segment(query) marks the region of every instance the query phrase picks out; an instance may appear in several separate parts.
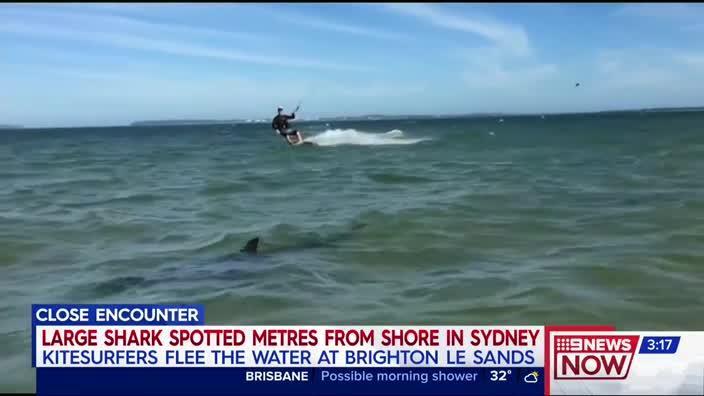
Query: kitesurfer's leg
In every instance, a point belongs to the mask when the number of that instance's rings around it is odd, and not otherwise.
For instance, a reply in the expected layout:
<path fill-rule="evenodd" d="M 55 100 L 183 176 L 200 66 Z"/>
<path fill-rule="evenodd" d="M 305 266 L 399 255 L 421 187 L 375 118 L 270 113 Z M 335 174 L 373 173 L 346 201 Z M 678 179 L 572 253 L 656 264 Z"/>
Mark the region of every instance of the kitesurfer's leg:
<path fill-rule="evenodd" d="M 290 145 L 292 144 L 289 138 L 289 133 L 288 135 L 287 131 L 284 131 L 277 129 L 277 133 L 282 137 L 284 137 L 285 141 Z"/>
<path fill-rule="evenodd" d="M 286 132 L 287 140 L 292 144 L 298 144 L 302 143 L 302 140 L 299 132 L 296 130 L 290 131 L 290 130 Z M 293 140 L 294 136 L 296 139 L 295 143 Z"/>

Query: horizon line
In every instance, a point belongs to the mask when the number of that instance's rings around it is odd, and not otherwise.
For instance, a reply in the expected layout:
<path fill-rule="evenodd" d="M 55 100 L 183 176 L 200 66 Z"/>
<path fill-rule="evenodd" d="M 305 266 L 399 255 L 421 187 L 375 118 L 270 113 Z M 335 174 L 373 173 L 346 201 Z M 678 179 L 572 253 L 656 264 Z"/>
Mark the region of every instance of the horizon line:
<path fill-rule="evenodd" d="M 344 121 L 345 118 L 353 118 L 349 121 L 366 121 L 358 118 L 371 117 L 382 117 L 390 121 L 396 117 L 403 118 L 416 117 L 434 119 L 440 118 L 485 117 L 499 116 L 504 117 L 573 115 L 607 113 L 668 110 L 673 111 L 704 111 L 704 105 L 699 106 L 649 107 L 626 108 L 607 110 L 578 111 L 562 112 L 486 112 L 464 113 L 412 114 L 376 114 L 372 113 L 356 115 L 319 116 L 299 119 L 298 122 L 315 122 L 331 120 Z M 165 126 L 163 125 L 133 125 L 143 123 L 179 123 L 170 126 L 201 125 L 211 125 L 229 123 L 244 124 L 268 122 L 268 119 L 260 122 L 261 118 L 253 117 L 251 118 L 211 119 L 198 119 L 194 118 L 141 120 L 134 121 L 124 124 L 108 124 L 104 125 L 64 126 L 32 127 L 14 123 L 0 124 L 0 130 L 32 130 L 55 129 L 102 128 L 125 128 L 145 126 Z M 368 119 L 367 121 L 384 121 Z"/>

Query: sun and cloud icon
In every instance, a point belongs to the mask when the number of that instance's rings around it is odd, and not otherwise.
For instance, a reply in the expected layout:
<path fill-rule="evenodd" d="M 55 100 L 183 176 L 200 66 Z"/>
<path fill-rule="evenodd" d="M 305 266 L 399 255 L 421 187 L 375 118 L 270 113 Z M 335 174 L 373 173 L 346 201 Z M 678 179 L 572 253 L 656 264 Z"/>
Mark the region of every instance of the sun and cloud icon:
<path fill-rule="evenodd" d="M 524 377 L 524 382 L 529 383 L 536 383 L 538 382 L 539 374 L 537 371 L 533 371 Z"/>

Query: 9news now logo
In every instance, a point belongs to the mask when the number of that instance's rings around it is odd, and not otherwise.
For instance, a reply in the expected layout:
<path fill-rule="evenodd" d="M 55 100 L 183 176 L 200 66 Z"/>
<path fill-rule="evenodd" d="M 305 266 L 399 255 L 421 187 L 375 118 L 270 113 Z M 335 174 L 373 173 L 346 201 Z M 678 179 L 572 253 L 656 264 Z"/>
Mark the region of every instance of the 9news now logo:
<path fill-rule="evenodd" d="M 554 380 L 582 380 L 586 379 L 601 380 L 608 380 L 625 379 L 628 375 L 634 355 L 638 345 L 639 336 L 613 335 L 555 335 L 553 344 Z"/>

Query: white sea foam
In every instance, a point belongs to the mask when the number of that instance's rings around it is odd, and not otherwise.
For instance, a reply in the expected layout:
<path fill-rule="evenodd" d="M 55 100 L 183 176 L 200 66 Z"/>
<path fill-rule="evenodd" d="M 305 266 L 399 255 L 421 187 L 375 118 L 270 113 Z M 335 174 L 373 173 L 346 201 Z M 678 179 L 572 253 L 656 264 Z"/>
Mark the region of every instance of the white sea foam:
<path fill-rule="evenodd" d="M 314 136 L 305 138 L 306 141 L 309 141 L 321 146 L 356 145 L 394 145 L 413 144 L 430 139 L 424 138 L 405 138 L 403 131 L 396 129 L 383 133 L 373 133 L 360 131 L 353 129 L 330 129 Z"/>

